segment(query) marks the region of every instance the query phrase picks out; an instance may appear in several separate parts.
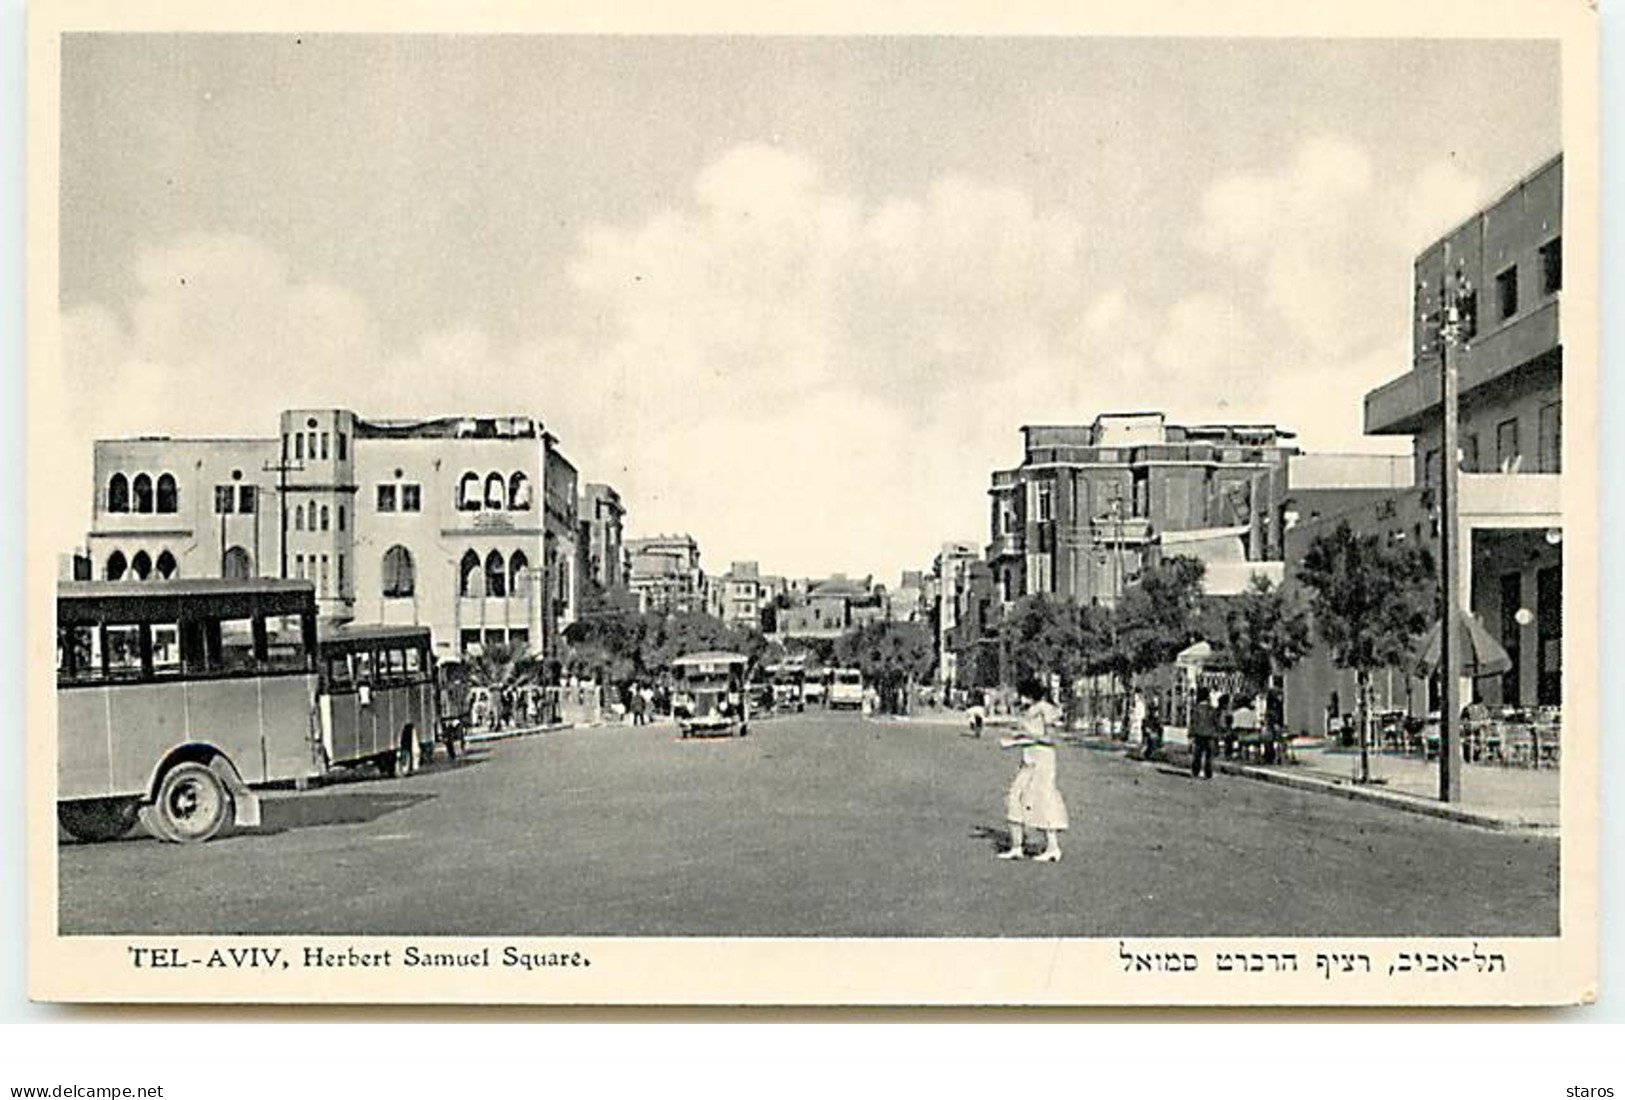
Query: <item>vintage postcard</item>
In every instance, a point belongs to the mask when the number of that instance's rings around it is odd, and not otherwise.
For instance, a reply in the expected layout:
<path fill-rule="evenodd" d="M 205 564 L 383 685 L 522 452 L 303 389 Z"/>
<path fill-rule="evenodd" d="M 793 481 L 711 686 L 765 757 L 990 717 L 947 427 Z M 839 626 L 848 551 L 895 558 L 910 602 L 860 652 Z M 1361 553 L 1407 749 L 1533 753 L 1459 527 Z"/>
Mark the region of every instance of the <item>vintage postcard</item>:
<path fill-rule="evenodd" d="M 1302 5 L 825 5 L 169 4 L 51 0 L 29 12 L 28 739 L 31 994 L 47 1001 L 843 1005 L 1571 1005 L 1597 996 L 1597 183 L 1595 14 L 1584 3 Z"/>

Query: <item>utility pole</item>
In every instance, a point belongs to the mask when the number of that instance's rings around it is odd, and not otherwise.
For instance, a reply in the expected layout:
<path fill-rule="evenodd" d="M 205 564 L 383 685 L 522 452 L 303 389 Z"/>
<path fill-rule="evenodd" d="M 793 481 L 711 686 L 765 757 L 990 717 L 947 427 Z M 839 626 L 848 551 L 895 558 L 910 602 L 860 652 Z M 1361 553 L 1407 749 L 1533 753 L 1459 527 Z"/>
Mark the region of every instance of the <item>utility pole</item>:
<path fill-rule="evenodd" d="M 304 463 L 298 461 L 290 462 L 286 450 L 286 434 L 283 435 L 283 450 L 278 461 L 265 463 L 262 467 L 263 471 L 276 473 L 278 478 L 279 538 L 279 577 L 285 580 L 288 576 L 288 545 L 287 474 L 304 470 Z M 256 573 L 258 563 L 256 546 Z"/>
<path fill-rule="evenodd" d="M 1449 246 L 1447 241 L 1441 278 L 1439 324 L 1442 420 L 1440 488 L 1439 501 L 1441 562 L 1441 625 L 1439 674 L 1441 678 L 1441 732 L 1439 754 L 1439 797 L 1442 802 L 1460 802 L 1462 795 L 1463 756 L 1461 730 L 1461 680 L 1462 599 L 1460 572 L 1461 540 L 1459 520 L 1459 387 L 1457 351 L 1472 335 L 1464 331 L 1462 312 L 1472 293 L 1471 283 L 1459 269 L 1451 283 Z"/>

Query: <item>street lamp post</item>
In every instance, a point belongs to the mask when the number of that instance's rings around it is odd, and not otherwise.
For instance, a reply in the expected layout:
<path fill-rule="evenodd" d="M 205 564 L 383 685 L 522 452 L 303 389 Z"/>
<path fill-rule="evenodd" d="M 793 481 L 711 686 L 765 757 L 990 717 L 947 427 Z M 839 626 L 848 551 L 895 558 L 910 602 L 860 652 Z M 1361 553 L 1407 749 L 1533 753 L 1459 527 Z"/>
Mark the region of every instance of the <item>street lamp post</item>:
<path fill-rule="evenodd" d="M 1463 309 L 1472 294 L 1471 282 L 1459 270 L 1451 286 L 1448 243 L 1445 254 L 1445 272 L 1441 277 L 1439 323 L 1442 421 L 1440 488 L 1439 501 L 1442 610 L 1439 673 L 1441 680 L 1441 731 L 1439 753 L 1439 799 L 1443 802 L 1459 802 L 1462 797 L 1462 772 L 1464 764 L 1461 731 L 1462 698 L 1460 681 L 1462 609 L 1460 568 L 1461 540 L 1459 517 L 1459 387 L 1457 350 L 1472 335 L 1464 330 Z"/>

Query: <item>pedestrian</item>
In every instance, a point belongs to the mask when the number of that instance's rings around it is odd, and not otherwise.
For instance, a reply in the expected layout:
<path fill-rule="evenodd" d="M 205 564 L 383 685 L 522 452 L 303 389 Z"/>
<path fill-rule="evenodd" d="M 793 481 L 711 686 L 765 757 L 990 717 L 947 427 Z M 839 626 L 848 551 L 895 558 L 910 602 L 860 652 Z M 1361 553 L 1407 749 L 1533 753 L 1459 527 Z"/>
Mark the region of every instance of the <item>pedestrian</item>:
<path fill-rule="evenodd" d="M 976 699 L 968 709 L 968 714 L 971 736 L 981 738 L 986 718 L 986 710 L 980 699 Z"/>
<path fill-rule="evenodd" d="M 1021 764 L 1006 796 L 1006 814 L 1011 846 L 997 855 L 999 859 L 1018 860 L 1025 858 L 1026 829 L 1039 829 L 1045 833 L 1046 845 L 1035 862 L 1058 862 L 1062 855 L 1058 834 L 1069 826 L 1067 810 L 1057 783 L 1058 761 L 1052 731 L 1062 718 L 1059 709 L 1046 699 L 1042 686 L 1035 681 L 1022 686 L 1021 693 L 1025 707 L 1019 735 L 1001 740 L 1002 747 L 1022 749 Z"/>
<path fill-rule="evenodd" d="M 655 706 L 655 695 L 653 690 L 645 683 L 639 687 L 638 692 L 640 703 L 640 710 L 642 717 L 642 724 L 647 725 L 653 721 Z"/>
<path fill-rule="evenodd" d="M 1130 744 L 1142 743 L 1147 710 L 1146 700 L 1140 689 L 1135 688 L 1130 697 L 1128 709 L 1128 722 L 1127 739 Z"/>
<path fill-rule="evenodd" d="M 646 724 L 644 699 L 639 685 L 634 684 L 629 694 L 629 707 L 632 717 L 632 724 L 636 727 Z"/>
<path fill-rule="evenodd" d="M 1162 749 L 1163 727 L 1159 704 L 1154 700 L 1147 703 L 1146 715 L 1143 724 L 1142 759 L 1151 759 L 1157 756 Z"/>
<path fill-rule="evenodd" d="M 1219 733 L 1215 693 L 1208 692 L 1201 696 L 1192 711 L 1190 723 L 1190 738 L 1192 753 L 1191 776 L 1211 780 L 1212 774 L 1213 758 Z"/>

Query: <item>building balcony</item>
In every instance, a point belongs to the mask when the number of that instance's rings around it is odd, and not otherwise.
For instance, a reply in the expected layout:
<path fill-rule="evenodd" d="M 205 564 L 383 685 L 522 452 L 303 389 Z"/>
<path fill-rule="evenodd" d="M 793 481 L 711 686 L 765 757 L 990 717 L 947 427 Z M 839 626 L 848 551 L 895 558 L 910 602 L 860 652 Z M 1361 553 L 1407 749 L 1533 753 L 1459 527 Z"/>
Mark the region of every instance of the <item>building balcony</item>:
<path fill-rule="evenodd" d="M 1553 297 L 1530 313 L 1492 331 L 1481 332 L 1458 357 L 1459 391 L 1463 400 L 1475 389 L 1504 377 L 1525 364 L 1555 351 L 1561 344 L 1559 297 Z M 1439 414 L 1442 385 L 1436 357 L 1367 394 L 1365 398 L 1365 434 L 1415 434 Z"/>
<path fill-rule="evenodd" d="M 1019 557 L 1024 553 L 1022 537 L 1015 534 L 995 535 L 988 545 L 986 552 L 987 560 L 991 562 L 1002 558 Z"/>
<path fill-rule="evenodd" d="M 1561 474 L 1541 474 L 1461 473 L 1458 484 L 1461 519 L 1465 525 L 1481 527 L 1560 527 L 1562 513 Z"/>

